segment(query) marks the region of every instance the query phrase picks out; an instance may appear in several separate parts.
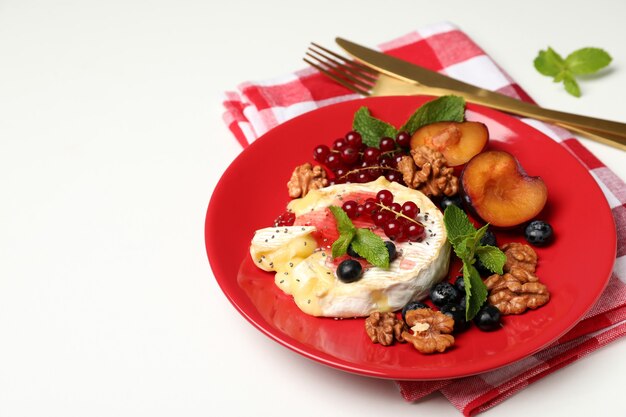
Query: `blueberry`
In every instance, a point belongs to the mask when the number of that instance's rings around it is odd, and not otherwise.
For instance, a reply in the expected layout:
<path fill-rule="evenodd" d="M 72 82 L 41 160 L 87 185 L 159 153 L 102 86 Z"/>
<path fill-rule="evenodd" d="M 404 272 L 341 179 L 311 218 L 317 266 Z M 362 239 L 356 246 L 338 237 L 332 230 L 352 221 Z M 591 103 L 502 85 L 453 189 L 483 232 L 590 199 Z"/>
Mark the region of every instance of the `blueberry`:
<path fill-rule="evenodd" d="M 499 309 L 492 305 L 487 304 L 481 308 L 473 320 L 477 327 L 481 330 L 486 331 L 490 331 L 497 330 L 500 326 L 500 319 L 501 315 Z"/>
<path fill-rule="evenodd" d="M 457 304 L 447 304 L 440 308 L 441 312 L 451 317 L 454 321 L 454 325 L 453 332 L 460 332 L 468 328 L 468 324 L 466 318 L 465 308 L 463 308 Z"/>
<path fill-rule="evenodd" d="M 484 246 L 487 245 L 497 247 L 497 242 L 495 234 L 491 231 L 489 230 L 488 229 L 482 238 L 481 237 L 480 244 Z"/>
<path fill-rule="evenodd" d="M 355 252 L 352 246 L 352 244 L 351 243 L 348 247 L 347 251 L 348 255 L 354 258 L 360 259 L 362 258 L 359 254 Z"/>
<path fill-rule="evenodd" d="M 397 251 L 396 247 L 394 243 L 390 241 L 384 241 L 385 245 L 389 254 L 389 262 L 391 262 L 397 258 Z"/>
<path fill-rule="evenodd" d="M 455 304 L 459 297 L 459 291 L 451 284 L 446 282 L 437 284 L 430 290 L 430 297 L 432 301 L 435 305 L 439 307 L 443 306 L 447 304 Z"/>
<path fill-rule="evenodd" d="M 525 237 L 528 242 L 532 245 L 537 246 L 543 246 L 547 245 L 552 241 L 553 237 L 553 230 L 550 224 L 540 220 L 536 220 L 531 222 L 526 226 L 525 231 Z"/>
<path fill-rule="evenodd" d="M 460 275 L 456 277 L 454 284 L 454 285 L 459 292 L 461 294 L 465 294 L 465 283 L 463 275 Z"/>
<path fill-rule="evenodd" d="M 466 306 L 466 296 L 462 295 L 464 296 L 461 296 L 459 301 L 459 305 L 465 312 Z"/>
<path fill-rule="evenodd" d="M 461 198 L 457 193 L 457 195 L 449 197 L 448 196 L 444 196 L 441 200 L 439 204 L 440 207 L 442 211 L 446 211 L 444 210 L 449 206 L 454 205 L 462 209 L 463 207 Z"/>
<path fill-rule="evenodd" d="M 412 302 L 407 303 L 402 310 L 402 319 L 406 321 L 405 317 L 407 312 L 410 311 L 418 309 L 425 308 L 429 309 L 430 307 L 427 305 L 423 303 L 415 301 L 410 301 Z"/>
<path fill-rule="evenodd" d="M 343 282 L 348 283 L 354 282 L 360 279 L 362 275 L 363 270 L 361 265 L 358 261 L 351 259 L 345 260 L 340 263 L 337 269 L 337 275 L 339 279 Z"/>

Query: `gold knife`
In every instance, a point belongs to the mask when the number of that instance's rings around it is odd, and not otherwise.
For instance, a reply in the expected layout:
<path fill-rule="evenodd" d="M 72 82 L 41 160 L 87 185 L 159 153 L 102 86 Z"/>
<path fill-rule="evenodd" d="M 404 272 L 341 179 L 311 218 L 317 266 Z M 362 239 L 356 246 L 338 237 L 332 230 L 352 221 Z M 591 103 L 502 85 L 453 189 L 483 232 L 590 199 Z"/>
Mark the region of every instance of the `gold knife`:
<path fill-rule="evenodd" d="M 464 97 L 467 101 L 480 104 L 500 110 L 553 123 L 585 135 L 604 143 L 626 151 L 626 124 L 618 122 L 573 114 L 544 108 L 463 82 L 424 68 L 408 62 L 337 37 L 335 42 L 350 55 L 366 65 L 386 75 L 400 79 L 411 84 L 418 84 L 423 94 L 436 95 L 455 94 Z"/>

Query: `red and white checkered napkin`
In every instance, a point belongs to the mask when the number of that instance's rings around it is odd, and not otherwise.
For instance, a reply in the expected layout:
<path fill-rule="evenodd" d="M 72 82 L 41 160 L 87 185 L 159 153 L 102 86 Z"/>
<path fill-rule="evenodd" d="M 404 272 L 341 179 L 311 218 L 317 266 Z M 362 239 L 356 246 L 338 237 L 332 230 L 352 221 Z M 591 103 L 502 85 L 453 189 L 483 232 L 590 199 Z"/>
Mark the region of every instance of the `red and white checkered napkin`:
<path fill-rule="evenodd" d="M 617 228 L 618 249 L 616 263 L 608 286 L 598 302 L 573 329 L 560 339 L 538 353 L 500 369 L 474 376 L 451 380 L 431 381 L 397 381 L 399 388 L 404 398 L 410 401 L 418 400 L 435 391 L 441 391 L 446 398 L 465 415 L 473 415 L 496 405 L 533 382 L 609 343 L 626 334 L 626 184 L 596 158 L 566 130 L 531 119 L 522 119 L 560 144 L 579 159 L 597 181 L 609 202 Z M 311 69 L 307 69 L 275 79 L 262 82 L 240 84 L 237 92 L 226 92 L 224 120 L 243 148 L 270 129 L 295 116 L 326 105 L 359 97 Z M 379 48 L 387 53 L 475 85 L 529 101 L 532 99 L 464 33 L 448 22 L 424 28 L 384 44 Z"/>

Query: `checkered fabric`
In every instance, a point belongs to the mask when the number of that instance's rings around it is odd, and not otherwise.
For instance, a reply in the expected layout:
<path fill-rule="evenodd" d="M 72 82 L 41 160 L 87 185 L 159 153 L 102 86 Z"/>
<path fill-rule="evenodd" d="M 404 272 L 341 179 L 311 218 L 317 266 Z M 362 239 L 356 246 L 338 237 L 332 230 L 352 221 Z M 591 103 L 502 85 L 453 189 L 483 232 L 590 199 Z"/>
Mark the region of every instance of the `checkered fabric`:
<path fill-rule="evenodd" d="M 609 202 L 617 228 L 617 258 L 610 282 L 598 302 L 571 331 L 542 351 L 505 367 L 479 375 L 457 379 L 437 381 L 397 381 L 402 396 L 409 401 L 418 400 L 437 390 L 465 415 L 473 415 L 494 406 L 535 381 L 579 359 L 626 334 L 626 184 L 611 171 L 566 130 L 531 119 L 520 119 L 559 143 L 585 166 L 596 180 Z M 359 97 L 312 69 L 305 69 L 276 79 L 241 84 L 235 92 L 226 92 L 224 120 L 243 148 L 275 126 L 300 114 L 334 103 L 354 99 Z M 452 24 L 443 23 L 423 28 L 381 45 L 380 49 L 389 54 L 475 85 L 528 101 L 533 101 L 491 58 L 464 33 Z"/>

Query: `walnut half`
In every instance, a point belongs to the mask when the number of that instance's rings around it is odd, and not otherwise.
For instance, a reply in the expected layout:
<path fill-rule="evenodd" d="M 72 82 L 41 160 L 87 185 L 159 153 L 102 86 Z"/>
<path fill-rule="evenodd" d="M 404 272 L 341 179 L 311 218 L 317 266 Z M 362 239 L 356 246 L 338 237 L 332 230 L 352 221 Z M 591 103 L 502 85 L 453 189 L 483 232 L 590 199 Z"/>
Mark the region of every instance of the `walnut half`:
<path fill-rule="evenodd" d="M 312 166 L 309 162 L 302 165 L 297 167 L 296 167 L 292 174 L 291 178 L 287 184 L 289 195 L 292 198 L 304 197 L 310 190 L 322 188 L 328 185 L 328 181 L 325 170 L 320 166 Z"/>
<path fill-rule="evenodd" d="M 454 169 L 447 166 L 447 162 L 443 154 L 426 146 L 420 146 L 410 151 L 413 157 L 405 156 L 399 161 L 397 166 L 403 175 L 403 179 L 409 188 L 417 189 L 428 196 L 439 196 L 443 195 L 450 196 L 455 195 L 458 191 L 458 178 L 453 175 Z"/>
<path fill-rule="evenodd" d="M 529 309 L 533 310 L 540 307 L 545 304 L 550 300 L 550 293 L 545 285 L 540 282 L 536 275 L 523 269 L 516 267 L 507 272 L 503 275 L 494 274 L 485 280 L 485 284 L 489 293 L 488 299 L 489 303 L 497 307 L 503 315 L 512 314 L 521 314 Z"/>
<path fill-rule="evenodd" d="M 413 344 L 416 350 L 422 353 L 428 354 L 436 352 L 443 352 L 454 344 L 454 338 L 451 334 L 454 326 L 454 320 L 450 317 L 440 312 L 429 309 L 417 309 L 406 312 L 406 321 L 412 330 L 401 333 L 405 340 Z"/>
<path fill-rule="evenodd" d="M 374 344 L 375 343 L 379 343 L 384 346 L 388 346 L 393 343 L 394 339 L 400 342 L 404 342 L 402 335 L 403 330 L 405 330 L 405 324 L 398 320 L 394 312 L 374 312 L 365 320 L 365 326 L 366 332 Z"/>
<path fill-rule="evenodd" d="M 507 272 L 514 268 L 520 268 L 530 272 L 535 272 L 538 261 L 537 253 L 528 245 L 515 242 L 511 242 L 501 246 L 501 249 L 506 256 L 506 262 L 504 266 L 504 271 Z"/>

